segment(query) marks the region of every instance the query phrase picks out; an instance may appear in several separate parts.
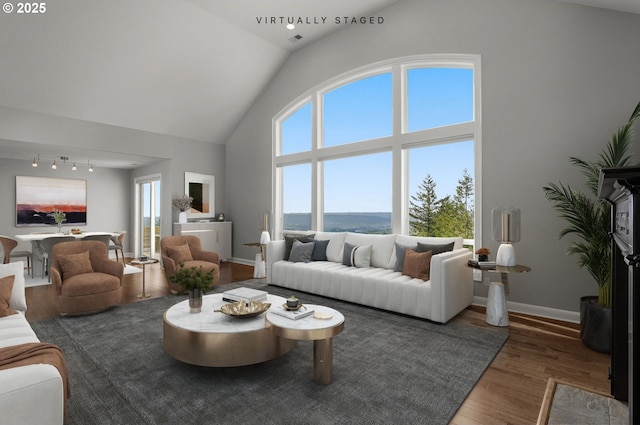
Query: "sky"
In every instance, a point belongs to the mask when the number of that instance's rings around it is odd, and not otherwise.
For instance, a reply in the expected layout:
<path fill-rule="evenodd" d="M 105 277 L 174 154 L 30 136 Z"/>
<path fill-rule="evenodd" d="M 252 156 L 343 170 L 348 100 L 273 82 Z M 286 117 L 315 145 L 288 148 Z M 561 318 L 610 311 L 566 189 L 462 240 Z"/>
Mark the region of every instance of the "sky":
<path fill-rule="evenodd" d="M 323 146 L 333 146 L 360 141 L 391 136 L 393 131 L 392 86 L 391 73 L 385 73 L 338 87 L 323 96 L 324 137 Z M 419 68 L 407 70 L 407 133 L 473 120 L 473 73 L 471 69 L 449 68 Z M 324 162 L 324 212 L 390 212 L 392 192 L 391 151 L 355 157 L 328 160 Z M 455 192 L 455 188 L 465 169 L 473 177 L 474 164 L 473 141 L 469 141 L 426 147 L 412 148 L 409 152 L 409 194 L 415 194 L 426 175 L 431 175 L 436 183 L 436 192 L 439 198 Z M 308 163 L 284 168 L 284 213 L 309 212 L 311 203 L 311 168 Z M 311 107 L 309 102 L 284 121 L 282 127 L 282 154 L 286 154 L 310 150 L 312 142 Z"/>

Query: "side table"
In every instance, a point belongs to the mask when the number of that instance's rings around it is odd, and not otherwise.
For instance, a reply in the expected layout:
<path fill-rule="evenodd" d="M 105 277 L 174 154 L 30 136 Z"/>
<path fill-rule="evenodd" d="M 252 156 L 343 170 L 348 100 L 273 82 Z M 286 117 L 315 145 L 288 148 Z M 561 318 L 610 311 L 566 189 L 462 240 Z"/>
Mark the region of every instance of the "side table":
<path fill-rule="evenodd" d="M 147 298 L 151 296 L 145 292 L 146 276 L 146 265 L 150 264 L 154 264 L 159 262 L 159 260 L 155 259 L 148 259 L 146 260 L 132 260 L 131 259 L 130 264 L 135 265 L 141 265 L 142 267 L 143 272 L 142 279 L 142 294 L 137 295 L 138 298 Z"/>
<path fill-rule="evenodd" d="M 269 310 L 265 317 L 266 327 L 276 336 L 290 340 L 313 340 L 313 380 L 320 384 L 331 384 L 332 380 L 333 350 L 333 337 L 337 335 L 343 331 L 345 318 L 341 313 L 334 309 L 325 306 L 305 304 L 307 308 L 313 309 L 317 313 L 322 313 L 328 315 L 329 319 L 319 319 L 312 315 L 295 320 L 280 316 Z"/>
<path fill-rule="evenodd" d="M 522 265 L 517 265 L 512 267 L 502 266 L 497 266 L 493 269 L 485 269 L 489 272 L 500 273 L 501 278 L 501 282 L 490 282 L 486 308 L 486 323 L 491 325 L 504 327 L 509 326 L 508 310 L 506 303 L 506 296 L 509 295 L 509 274 L 514 273 L 520 273 L 532 271 L 530 267 Z"/>
<path fill-rule="evenodd" d="M 254 269 L 254 273 L 253 278 L 262 278 L 266 277 L 266 268 L 265 259 L 264 246 L 258 242 L 252 242 L 250 243 L 245 243 L 244 246 L 252 247 L 256 247 L 260 248 L 260 253 L 256 254 L 255 261 Z"/>

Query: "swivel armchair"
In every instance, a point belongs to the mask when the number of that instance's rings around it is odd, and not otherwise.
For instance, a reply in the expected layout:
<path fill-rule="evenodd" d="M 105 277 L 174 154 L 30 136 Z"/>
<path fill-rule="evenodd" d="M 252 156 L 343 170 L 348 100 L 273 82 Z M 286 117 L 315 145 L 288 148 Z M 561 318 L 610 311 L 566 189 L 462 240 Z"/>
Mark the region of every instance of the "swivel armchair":
<path fill-rule="evenodd" d="M 203 250 L 200 239 L 195 236 L 168 236 L 161 239 L 160 245 L 161 249 L 163 267 L 169 288 L 171 293 L 176 294 L 182 290 L 178 284 L 171 282 L 171 277 L 177 270 L 182 263 L 184 267 L 197 267 L 202 266 L 205 271 L 214 270 L 214 275 L 213 286 L 218 285 L 220 276 L 219 275 L 220 258 L 219 253 Z"/>
<path fill-rule="evenodd" d="M 121 299 L 124 266 L 120 263 L 109 260 L 106 244 L 99 241 L 74 241 L 56 244 L 53 248 L 50 272 L 52 287 L 60 315 L 78 315 L 95 313 L 106 310 L 120 303 Z"/>

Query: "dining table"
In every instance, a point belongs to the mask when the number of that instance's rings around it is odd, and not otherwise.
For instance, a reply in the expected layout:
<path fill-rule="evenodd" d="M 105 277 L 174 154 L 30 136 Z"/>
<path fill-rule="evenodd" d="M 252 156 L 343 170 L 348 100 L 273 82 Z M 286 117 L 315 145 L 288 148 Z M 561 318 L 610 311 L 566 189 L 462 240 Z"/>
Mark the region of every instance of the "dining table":
<path fill-rule="evenodd" d="M 31 250 L 32 254 L 32 264 L 34 275 L 36 271 L 41 270 L 43 258 L 44 250 L 41 244 L 41 242 L 45 239 L 53 237 L 72 236 L 79 240 L 87 236 L 94 235 L 109 235 L 110 237 L 119 235 L 119 233 L 109 232 L 89 231 L 91 232 L 67 233 L 40 233 L 18 234 L 14 236 L 18 241 L 31 242 L 32 248 Z"/>

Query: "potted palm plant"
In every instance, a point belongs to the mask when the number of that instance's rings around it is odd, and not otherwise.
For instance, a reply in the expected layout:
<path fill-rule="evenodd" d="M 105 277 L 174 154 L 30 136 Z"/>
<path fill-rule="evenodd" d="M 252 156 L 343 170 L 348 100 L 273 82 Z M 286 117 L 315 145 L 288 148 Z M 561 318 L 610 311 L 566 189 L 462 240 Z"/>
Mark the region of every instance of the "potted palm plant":
<path fill-rule="evenodd" d="M 206 271 L 202 266 L 194 267 L 196 266 L 184 267 L 184 263 L 181 262 L 175 274 L 170 276 L 170 280 L 175 283 L 179 284 L 182 289 L 181 293 L 189 293 L 189 304 L 191 313 L 198 313 L 201 311 L 203 294 L 211 290 L 213 283 L 215 271 L 213 269 Z"/>
<path fill-rule="evenodd" d="M 550 183 L 543 188 L 546 198 L 553 203 L 553 207 L 569 224 L 560 231 L 560 238 L 572 234 L 578 238 L 569 245 L 568 254 L 576 256 L 579 267 L 585 269 L 598 285 L 598 296 L 586 296 L 581 298 L 580 309 L 581 340 L 589 347 L 600 352 L 611 352 L 611 264 L 612 260 L 610 232 L 610 204 L 597 197 L 599 173 L 602 168 L 623 167 L 631 165 L 632 157 L 628 152 L 633 138 L 633 124 L 640 115 L 640 102 L 627 122 L 614 134 L 596 161 L 589 161 L 574 157 L 570 157 L 570 163 L 576 166 L 584 177 L 587 191 L 583 192 L 561 183 Z"/>

